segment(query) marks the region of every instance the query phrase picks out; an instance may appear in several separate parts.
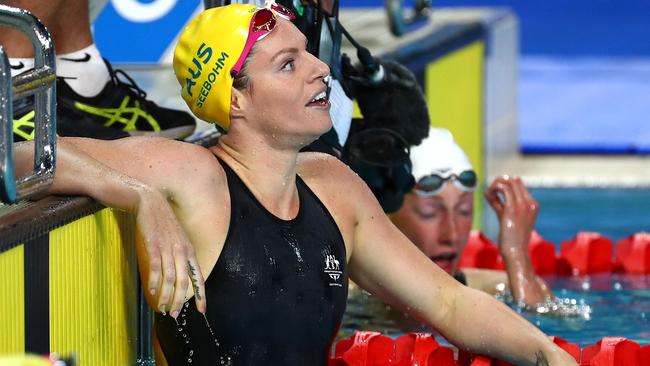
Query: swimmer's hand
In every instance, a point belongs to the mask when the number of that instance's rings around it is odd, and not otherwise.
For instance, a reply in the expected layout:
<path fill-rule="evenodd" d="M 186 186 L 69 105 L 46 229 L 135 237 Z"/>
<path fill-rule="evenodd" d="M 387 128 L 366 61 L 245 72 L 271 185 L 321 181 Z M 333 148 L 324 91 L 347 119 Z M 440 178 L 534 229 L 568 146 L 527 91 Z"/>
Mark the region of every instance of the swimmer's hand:
<path fill-rule="evenodd" d="M 522 251 L 527 253 L 529 240 L 533 229 L 539 208 L 539 204 L 530 194 L 519 177 L 502 176 L 495 179 L 489 187 L 485 194 L 486 198 L 497 214 L 500 224 L 500 233 L 499 248 L 505 259 L 513 255 L 513 253 Z"/>
<path fill-rule="evenodd" d="M 513 298 L 517 301 L 522 301 L 530 305 L 541 303 L 551 295 L 545 283 L 534 274 L 528 251 L 528 244 L 535 222 L 539 208 L 539 204 L 528 191 L 519 177 L 502 176 L 495 179 L 486 191 L 485 196 L 489 203 L 495 211 L 500 223 L 500 229 L 498 246 L 505 263 Z"/>
<path fill-rule="evenodd" d="M 194 249 L 177 219 L 165 196 L 159 191 L 151 189 L 144 189 L 140 191 L 136 217 L 137 225 L 142 236 L 144 249 L 146 253 L 139 252 L 138 258 L 143 278 L 143 283 L 147 284 L 147 300 L 154 309 L 163 313 L 169 313 L 175 319 L 181 311 L 190 284 L 192 285 L 197 309 L 204 314 L 206 310 L 206 305 L 204 279 L 200 271 L 198 263 Z"/>

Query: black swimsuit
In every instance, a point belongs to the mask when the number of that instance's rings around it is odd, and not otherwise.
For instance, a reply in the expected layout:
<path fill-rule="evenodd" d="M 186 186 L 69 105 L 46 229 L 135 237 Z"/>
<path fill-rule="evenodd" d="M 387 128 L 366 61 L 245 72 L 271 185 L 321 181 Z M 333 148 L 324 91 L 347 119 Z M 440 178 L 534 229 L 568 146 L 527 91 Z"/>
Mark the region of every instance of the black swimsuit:
<path fill-rule="evenodd" d="M 283 220 L 274 216 L 261 205 L 235 173 L 225 164 L 220 161 L 226 173 L 231 200 L 231 216 L 228 234 L 218 261 L 206 281 L 207 304 L 207 320 L 197 311 L 193 301 L 185 303 L 176 323 L 173 318 L 157 313 L 155 321 L 156 334 L 169 365 L 297 365 L 327 365 L 328 352 L 345 310 L 348 287 L 345 246 L 338 227 L 323 204 L 299 177 L 296 178 L 300 204 L 298 216 L 291 220 Z"/>
<path fill-rule="evenodd" d="M 457 270 L 453 275 L 453 276 L 457 281 L 466 286 L 467 284 L 466 276 L 465 273 L 460 270 Z"/>

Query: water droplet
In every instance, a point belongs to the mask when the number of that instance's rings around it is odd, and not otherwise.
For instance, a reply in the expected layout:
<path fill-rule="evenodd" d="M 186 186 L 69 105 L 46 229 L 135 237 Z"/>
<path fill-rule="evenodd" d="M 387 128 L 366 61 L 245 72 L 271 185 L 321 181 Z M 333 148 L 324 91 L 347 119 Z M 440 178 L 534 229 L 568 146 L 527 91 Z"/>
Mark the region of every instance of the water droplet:
<path fill-rule="evenodd" d="M 216 338 L 212 329 L 209 323 L 206 315 L 204 313 L 203 315 L 206 322 L 206 325 L 214 340 L 216 346 L 219 347 L 219 343 Z"/>
<path fill-rule="evenodd" d="M 190 358 L 188 358 L 187 361 L 188 363 L 192 363 L 192 359 Z"/>

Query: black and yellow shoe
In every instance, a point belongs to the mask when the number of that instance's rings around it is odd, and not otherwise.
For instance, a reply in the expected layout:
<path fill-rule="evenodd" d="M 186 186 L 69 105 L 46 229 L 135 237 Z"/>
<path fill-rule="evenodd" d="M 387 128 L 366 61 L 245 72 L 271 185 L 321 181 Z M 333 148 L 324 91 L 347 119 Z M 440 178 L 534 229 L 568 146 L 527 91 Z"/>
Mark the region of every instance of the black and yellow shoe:
<path fill-rule="evenodd" d="M 195 119 L 187 112 L 160 107 L 153 102 L 146 99 L 146 93 L 138 87 L 134 80 L 121 70 L 113 70 L 108 62 L 106 62 L 112 79 L 96 97 L 88 98 L 78 95 L 61 77 L 57 81 L 57 100 L 62 114 L 71 117 L 81 117 L 90 119 L 99 125 L 126 132 L 131 135 L 144 135 L 159 136 L 174 139 L 182 139 L 192 134 L 196 125 Z"/>
<path fill-rule="evenodd" d="M 125 132 L 105 127 L 97 124 L 84 117 L 71 117 L 62 111 L 61 108 L 57 108 L 57 136 L 82 137 L 86 137 L 107 140 L 112 140 L 130 136 Z M 35 124 L 35 114 L 33 97 L 26 97 L 14 103 L 13 138 L 14 142 L 30 140 L 34 140 Z"/>
<path fill-rule="evenodd" d="M 35 127 L 34 123 L 35 119 L 35 112 L 33 107 L 33 103 L 22 103 L 22 105 L 18 105 L 14 103 L 13 135 L 13 141 L 16 142 L 20 141 L 33 140 Z"/>

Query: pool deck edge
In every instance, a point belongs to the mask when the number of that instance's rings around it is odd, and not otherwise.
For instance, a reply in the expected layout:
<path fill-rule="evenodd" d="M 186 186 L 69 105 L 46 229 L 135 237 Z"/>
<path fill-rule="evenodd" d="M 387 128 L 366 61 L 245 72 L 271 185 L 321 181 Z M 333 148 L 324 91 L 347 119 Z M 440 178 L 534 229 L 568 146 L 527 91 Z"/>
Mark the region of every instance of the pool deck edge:
<path fill-rule="evenodd" d="M 517 155 L 497 160 L 489 170 L 488 181 L 492 181 L 495 177 L 504 174 L 522 177 L 527 186 L 534 187 L 609 187 L 632 188 L 650 188 L 650 156 L 590 155 Z"/>

